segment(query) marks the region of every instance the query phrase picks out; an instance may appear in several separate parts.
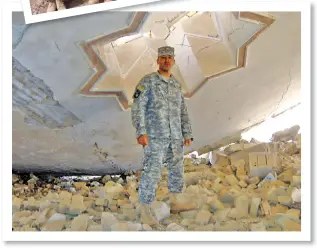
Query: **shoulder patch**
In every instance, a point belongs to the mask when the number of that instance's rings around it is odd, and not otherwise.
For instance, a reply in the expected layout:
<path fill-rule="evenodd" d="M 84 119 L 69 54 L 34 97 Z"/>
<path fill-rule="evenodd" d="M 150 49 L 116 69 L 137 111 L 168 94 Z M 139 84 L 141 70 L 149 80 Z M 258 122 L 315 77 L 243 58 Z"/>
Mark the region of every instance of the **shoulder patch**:
<path fill-rule="evenodd" d="M 142 84 L 141 84 L 137 85 L 137 86 L 134 93 L 133 98 L 138 98 L 141 94 L 142 93 L 145 91 L 145 86 Z"/>
<path fill-rule="evenodd" d="M 141 91 L 137 89 L 136 88 L 135 94 L 134 92 L 133 98 L 135 98 L 135 99 L 139 97 L 141 93 Z"/>
<path fill-rule="evenodd" d="M 142 85 L 138 85 L 140 86 L 137 86 L 137 90 L 141 91 L 142 93 L 145 89 L 146 88 Z"/>

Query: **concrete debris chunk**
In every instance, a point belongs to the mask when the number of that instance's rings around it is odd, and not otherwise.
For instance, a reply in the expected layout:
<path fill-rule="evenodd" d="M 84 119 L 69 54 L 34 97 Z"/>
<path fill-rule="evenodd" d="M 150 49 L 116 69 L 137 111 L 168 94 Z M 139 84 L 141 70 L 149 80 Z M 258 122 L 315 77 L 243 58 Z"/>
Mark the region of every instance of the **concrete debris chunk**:
<path fill-rule="evenodd" d="M 93 187 L 98 187 L 102 185 L 98 182 L 96 181 L 95 181 L 93 181 L 93 182 L 89 184 Z"/>
<path fill-rule="evenodd" d="M 229 157 L 231 164 L 233 164 L 240 160 L 244 160 L 247 166 L 249 163 L 249 154 L 255 152 L 267 152 L 268 150 L 267 144 L 262 144 L 262 143 L 253 146 L 247 149 L 241 150 L 243 151 L 236 152 L 230 155 Z"/>
<path fill-rule="evenodd" d="M 295 188 L 291 195 L 293 202 L 301 202 L 301 189 L 299 189 Z"/>
<path fill-rule="evenodd" d="M 292 202 L 292 197 L 290 196 L 278 196 L 278 202 L 281 204 L 286 205 L 290 205 Z"/>
<path fill-rule="evenodd" d="M 235 198 L 234 194 L 225 189 L 224 189 L 219 193 L 218 197 L 219 195 L 219 199 L 222 203 L 233 204 L 234 202 L 234 198 Z"/>
<path fill-rule="evenodd" d="M 150 225 L 146 224 L 142 224 L 142 230 L 145 231 L 152 231 L 152 227 Z"/>
<path fill-rule="evenodd" d="M 227 155 L 229 155 L 236 152 L 251 148 L 257 144 L 251 143 L 246 143 L 248 144 L 242 143 L 238 143 L 240 144 L 232 144 L 227 147 L 224 149 L 224 153 Z"/>
<path fill-rule="evenodd" d="M 271 207 L 271 216 L 275 216 L 282 213 L 286 213 L 288 209 L 288 207 L 287 206 L 283 206 L 283 205 L 278 204 L 276 205 Z"/>
<path fill-rule="evenodd" d="M 83 196 L 79 195 L 73 195 L 71 201 L 71 203 L 68 210 L 68 213 L 72 215 L 78 215 L 85 211 L 87 208 L 85 204 L 84 205 L 84 200 Z"/>
<path fill-rule="evenodd" d="M 128 231 L 141 231 L 143 227 L 142 228 L 142 224 L 138 223 L 134 223 L 128 222 Z"/>
<path fill-rule="evenodd" d="M 125 190 L 123 186 L 120 184 L 116 183 L 112 181 L 108 181 L 105 185 L 104 188 L 105 193 L 108 200 L 113 199 L 119 199 L 120 197 L 120 196 L 124 195 Z"/>
<path fill-rule="evenodd" d="M 107 175 L 102 178 L 102 183 L 106 184 L 108 181 L 111 181 L 111 176 L 109 175 Z"/>
<path fill-rule="evenodd" d="M 86 231 L 88 227 L 88 222 L 89 218 L 88 214 L 82 214 L 74 218 L 71 224 L 71 230 L 74 231 Z"/>
<path fill-rule="evenodd" d="M 239 182 L 237 178 L 233 175 L 228 175 L 230 176 L 226 176 L 226 180 L 229 184 L 229 185 L 233 186 L 239 184 Z"/>
<path fill-rule="evenodd" d="M 211 217 L 211 213 L 210 212 L 205 210 L 200 210 L 202 211 L 199 211 L 196 217 L 195 221 L 197 225 L 204 225 L 208 224 Z"/>
<path fill-rule="evenodd" d="M 155 201 L 151 203 L 151 208 L 157 220 L 160 221 L 169 217 L 170 215 L 170 207 L 167 203 L 160 201 Z"/>
<path fill-rule="evenodd" d="M 275 132 L 276 133 L 272 134 L 271 141 L 275 142 L 279 141 L 288 142 L 286 141 L 296 140 L 296 137 L 300 129 L 300 126 L 298 125 L 296 125 L 289 128 L 285 129 L 281 131 Z"/>
<path fill-rule="evenodd" d="M 95 205 L 98 206 L 103 206 L 107 205 L 106 202 L 106 200 L 104 199 L 96 199 L 95 201 Z"/>
<path fill-rule="evenodd" d="M 290 209 L 285 212 L 285 216 L 286 216 L 291 219 L 294 220 L 299 220 L 301 215 L 301 211 L 298 209 Z"/>
<path fill-rule="evenodd" d="M 41 227 L 41 231 L 61 231 L 65 228 L 66 222 L 65 220 L 59 220 L 55 221 L 49 222 L 45 224 Z"/>
<path fill-rule="evenodd" d="M 300 224 L 295 221 L 290 219 L 285 216 L 279 216 L 277 217 L 275 222 L 281 227 L 283 231 L 301 231 L 301 224 Z"/>
<path fill-rule="evenodd" d="M 248 196 L 244 195 L 241 195 L 235 199 L 235 207 L 238 213 L 238 217 L 241 218 L 246 218 L 248 216 L 249 208 L 249 201 Z"/>
<path fill-rule="evenodd" d="M 277 179 L 282 181 L 286 183 L 290 183 L 292 181 L 295 171 L 294 172 L 293 168 L 289 168 L 291 169 L 288 169 L 284 171 L 280 174 L 279 174 Z"/>
<path fill-rule="evenodd" d="M 271 207 L 268 201 L 267 200 L 263 200 L 261 205 L 262 213 L 263 213 L 267 216 L 271 215 Z"/>
<path fill-rule="evenodd" d="M 292 177 L 291 183 L 290 185 L 297 188 L 301 188 L 301 176 L 298 176 L 296 175 Z"/>
<path fill-rule="evenodd" d="M 220 166 L 226 166 L 230 164 L 230 161 L 228 157 L 225 153 L 218 151 L 213 151 L 212 154 L 213 159 L 214 159 L 216 164 Z"/>
<path fill-rule="evenodd" d="M 170 205 L 171 207 L 171 212 L 174 213 L 178 213 L 184 211 L 194 210 L 199 208 L 199 198 L 196 197 L 198 196 L 191 194 L 184 193 L 182 194 L 176 195 L 176 198 L 172 201 Z"/>
<path fill-rule="evenodd" d="M 261 222 L 257 223 L 251 224 L 250 230 L 253 231 L 266 231 L 266 228 L 264 224 L 262 223 L 264 222 Z"/>
<path fill-rule="evenodd" d="M 12 184 L 13 184 L 19 181 L 20 179 L 18 175 L 12 174 Z"/>
<path fill-rule="evenodd" d="M 182 218 L 185 219 L 195 219 L 198 213 L 198 211 L 196 210 L 192 210 L 190 211 L 184 211 L 179 213 Z"/>
<path fill-rule="evenodd" d="M 194 227 L 194 231 L 214 231 L 214 224 L 207 224 L 209 225 L 198 226 Z"/>
<path fill-rule="evenodd" d="M 29 184 L 36 184 L 39 179 L 39 178 L 32 174 L 30 174 L 30 179 L 26 182 Z"/>
<path fill-rule="evenodd" d="M 49 218 L 47 222 L 52 222 L 60 220 L 62 220 L 66 221 L 66 215 L 57 213 L 54 214 Z"/>
<path fill-rule="evenodd" d="M 250 212 L 250 216 L 253 217 L 257 217 L 258 215 L 258 213 L 259 207 L 261 203 L 261 198 L 252 198 L 251 203 Z"/>
<path fill-rule="evenodd" d="M 93 225 L 88 226 L 87 231 L 91 231 L 95 232 L 98 231 L 102 231 L 102 226 L 97 224 Z"/>
<path fill-rule="evenodd" d="M 243 167 L 241 166 L 237 168 L 236 172 L 236 176 L 240 181 L 244 181 L 248 179 L 247 173 L 244 166 Z"/>
<path fill-rule="evenodd" d="M 245 188 L 249 185 L 244 181 L 239 181 L 238 185 L 243 188 Z"/>
<path fill-rule="evenodd" d="M 199 194 L 199 193 L 201 189 L 202 188 L 198 185 L 191 185 L 186 188 L 186 193 L 191 194 Z"/>
<path fill-rule="evenodd" d="M 32 216 L 27 216 L 29 217 L 23 217 L 19 219 L 19 223 L 22 227 L 23 224 L 24 226 L 26 225 L 28 226 L 32 224 L 33 220 Z"/>
<path fill-rule="evenodd" d="M 66 191 L 61 191 L 59 195 L 60 203 L 63 204 L 67 205 L 71 203 L 72 194 Z"/>
<path fill-rule="evenodd" d="M 249 184 L 253 184 L 257 185 L 260 181 L 260 177 L 256 176 L 257 177 L 251 177 L 247 179 L 247 181 Z"/>
<path fill-rule="evenodd" d="M 229 212 L 233 209 L 229 208 L 224 208 L 226 209 L 219 210 L 213 214 L 215 215 L 212 216 L 212 218 L 214 221 L 223 222 L 228 220 L 228 218 Z"/>
<path fill-rule="evenodd" d="M 258 188 L 261 188 L 264 184 L 266 182 L 276 180 L 276 179 L 272 173 L 268 173 L 270 174 L 267 174 L 263 180 L 258 184 Z"/>
<path fill-rule="evenodd" d="M 116 217 L 111 213 L 109 212 L 103 212 L 101 218 L 102 231 L 109 231 L 111 230 L 111 226 L 115 224 L 117 221 Z"/>
<path fill-rule="evenodd" d="M 12 220 L 14 222 L 18 222 L 20 218 L 24 217 L 28 217 L 33 214 L 32 213 L 31 211 L 20 211 L 22 212 L 17 212 L 13 213 Z"/>
<path fill-rule="evenodd" d="M 188 228 L 190 226 L 195 225 L 195 220 L 193 219 L 183 219 L 182 221 L 181 219 L 180 225 L 181 225 Z"/>
<path fill-rule="evenodd" d="M 216 222 L 214 225 L 214 231 L 247 231 L 247 228 L 245 224 L 243 223 L 237 222 L 239 221 L 230 220 L 230 221 L 219 223 L 221 222 Z"/>
<path fill-rule="evenodd" d="M 28 232 L 33 231 L 39 231 L 35 228 L 32 228 L 28 226 L 24 226 L 20 229 L 16 231 L 24 231 Z"/>
<path fill-rule="evenodd" d="M 16 197 L 15 196 L 12 202 L 12 211 L 15 212 L 19 211 L 21 210 L 21 206 L 24 200 L 20 198 Z"/>
<path fill-rule="evenodd" d="M 216 211 L 221 210 L 225 208 L 221 201 L 217 200 L 214 200 L 216 201 L 212 201 L 209 205 L 211 206 L 211 212 L 218 212 Z"/>
<path fill-rule="evenodd" d="M 275 232 L 282 231 L 281 227 L 277 226 L 272 227 L 266 228 L 266 231 L 270 231 Z"/>
<path fill-rule="evenodd" d="M 166 229 L 166 231 L 185 231 L 184 227 L 181 226 L 175 223 L 172 223 L 168 225 Z"/>
<path fill-rule="evenodd" d="M 88 190 L 88 187 L 86 186 L 86 182 L 74 182 L 73 184 L 76 190 L 78 191 L 82 189 L 84 189 Z"/>

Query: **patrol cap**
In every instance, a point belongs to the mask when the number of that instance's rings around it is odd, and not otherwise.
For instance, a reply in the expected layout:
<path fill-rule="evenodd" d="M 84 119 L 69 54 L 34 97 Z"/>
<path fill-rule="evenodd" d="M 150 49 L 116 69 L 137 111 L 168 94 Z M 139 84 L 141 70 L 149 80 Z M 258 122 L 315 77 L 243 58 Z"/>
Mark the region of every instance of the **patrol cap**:
<path fill-rule="evenodd" d="M 174 53 L 174 48 L 169 46 L 166 46 L 158 48 L 158 57 L 165 56 L 175 56 Z"/>

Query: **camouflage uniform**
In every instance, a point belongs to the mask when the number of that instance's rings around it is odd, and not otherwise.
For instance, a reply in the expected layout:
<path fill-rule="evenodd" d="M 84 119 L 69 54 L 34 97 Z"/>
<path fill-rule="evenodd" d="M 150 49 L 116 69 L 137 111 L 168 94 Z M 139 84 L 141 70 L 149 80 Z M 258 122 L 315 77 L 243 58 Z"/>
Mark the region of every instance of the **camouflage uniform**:
<path fill-rule="evenodd" d="M 184 139 L 192 139 L 191 125 L 180 84 L 173 75 L 168 79 L 162 76 L 156 72 L 144 76 L 137 86 L 134 95 L 134 101 L 131 109 L 133 126 L 136 128 L 136 137 L 146 134 L 148 135 L 148 145 L 144 147 L 144 167 L 139 188 L 139 199 L 141 204 L 149 204 L 154 200 L 156 186 L 160 180 L 163 161 L 167 161 L 168 177 L 168 186 L 169 192 L 178 193 L 182 191 L 184 180 L 183 151 Z"/>

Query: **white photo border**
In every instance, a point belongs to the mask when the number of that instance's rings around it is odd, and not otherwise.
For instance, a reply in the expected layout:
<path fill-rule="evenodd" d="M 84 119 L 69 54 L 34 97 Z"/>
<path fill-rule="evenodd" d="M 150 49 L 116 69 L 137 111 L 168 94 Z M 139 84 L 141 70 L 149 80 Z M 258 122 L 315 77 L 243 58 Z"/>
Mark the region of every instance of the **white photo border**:
<path fill-rule="evenodd" d="M 12 11 L 22 11 L 20 3 L 3 5 L 2 14 L 2 35 L 3 39 L 2 56 L 3 77 L 1 86 L 2 104 L 2 128 L 3 145 L 1 150 L 2 154 L 2 189 L 3 204 L 2 215 L 3 219 L 2 224 L 3 240 L 6 241 L 311 241 L 311 146 L 311 109 L 310 78 L 311 72 L 310 61 L 310 44 L 311 40 L 310 33 L 311 20 L 310 3 L 305 1 L 299 2 L 288 1 L 286 5 L 284 1 L 264 2 L 253 2 L 233 1 L 228 4 L 228 1 L 216 2 L 193 0 L 194 1 L 169 2 L 163 1 L 159 4 L 153 5 L 129 8 L 130 11 L 195 11 L 205 11 L 209 9 L 216 11 L 300 11 L 301 15 L 301 85 L 302 114 L 301 118 L 302 142 L 302 213 L 301 220 L 302 232 L 195 232 L 95 232 L 13 232 L 11 228 L 12 226 L 12 192 L 11 187 L 12 183 L 11 179 L 12 171 L 12 87 L 10 83 L 12 80 L 12 69 L 11 65 L 12 57 Z"/>

